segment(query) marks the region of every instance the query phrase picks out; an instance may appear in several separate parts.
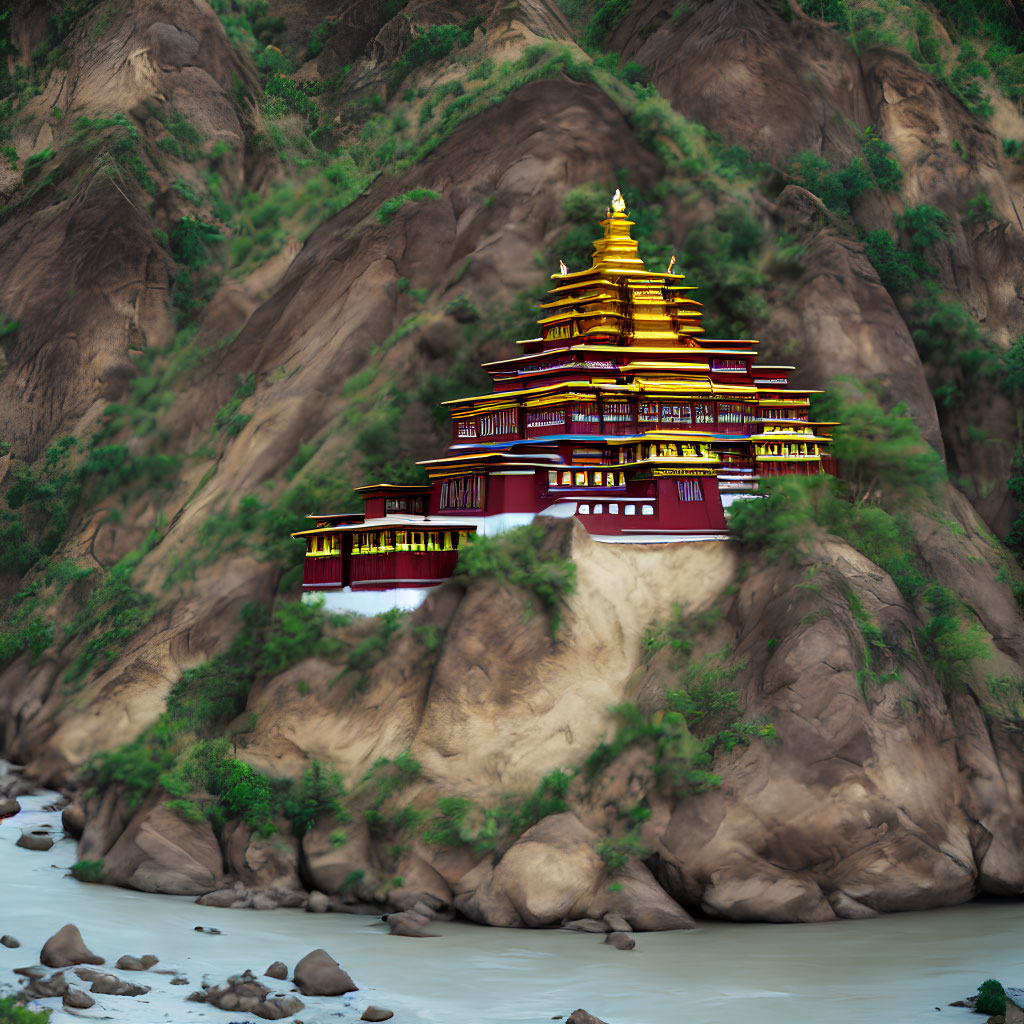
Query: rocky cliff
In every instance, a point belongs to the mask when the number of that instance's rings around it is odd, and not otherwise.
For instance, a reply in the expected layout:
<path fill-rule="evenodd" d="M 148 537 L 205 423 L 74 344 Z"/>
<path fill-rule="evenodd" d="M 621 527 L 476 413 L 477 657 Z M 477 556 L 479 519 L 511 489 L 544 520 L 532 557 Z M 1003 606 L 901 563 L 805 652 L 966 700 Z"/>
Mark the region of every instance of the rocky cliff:
<path fill-rule="evenodd" d="M 1019 25 L 998 12 L 969 25 L 945 4 L 909 25 L 830 4 L 830 23 L 758 0 L 710 0 L 701 4 L 407 3 L 111 3 L 40 9 L 23 3 L 0 15 L 0 423 L 0 689 L 4 752 L 50 783 L 90 789 L 81 854 L 117 883 L 266 906 L 320 889 L 338 903 L 449 906 L 478 921 L 534 926 L 617 913 L 638 928 L 682 926 L 695 911 L 740 919 L 821 920 L 1020 893 L 1022 632 L 1020 434 L 1024 317 L 1021 296 Z M 549 267 L 586 257 L 593 213 L 617 183 L 639 213 L 643 254 L 671 254 L 700 287 L 712 330 L 756 333 L 768 358 L 795 362 L 807 387 L 841 376 L 869 384 L 882 419 L 849 438 L 885 445 L 903 421 L 884 412 L 903 402 L 923 439 L 944 456 L 952 480 L 905 501 L 892 474 L 851 494 L 842 519 L 808 516 L 804 542 L 780 554 L 764 543 L 637 549 L 603 547 L 562 523 L 542 543 L 577 572 L 556 615 L 520 571 L 518 584 L 472 573 L 444 587 L 409 621 L 316 623 L 294 609 L 297 557 L 286 534 L 311 507 L 343 505 L 348 486 L 399 473 L 443 443 L 433 405 L 476 385 L 475 366 L 525 332 Z"/>

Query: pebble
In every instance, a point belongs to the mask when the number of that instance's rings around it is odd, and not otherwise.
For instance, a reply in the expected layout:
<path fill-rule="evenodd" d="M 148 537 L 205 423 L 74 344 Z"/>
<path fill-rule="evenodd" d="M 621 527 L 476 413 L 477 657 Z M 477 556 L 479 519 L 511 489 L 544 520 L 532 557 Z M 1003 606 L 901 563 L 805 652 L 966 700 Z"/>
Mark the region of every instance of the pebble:
<path fill-rule="evenodd" d="M 365 1021 L 378 1022 L 389 1020 L 394 1016 L 394 1012 L 389 1009 L 370 1005 L 365 1010 L 360 1019 Z"/>
<path fill-rule="evenodd" d="M 19 948 L 21 944 L 18 939 L 10 935 L 6 934 L 0 937 L 0 944 L 8 948 Z"/>

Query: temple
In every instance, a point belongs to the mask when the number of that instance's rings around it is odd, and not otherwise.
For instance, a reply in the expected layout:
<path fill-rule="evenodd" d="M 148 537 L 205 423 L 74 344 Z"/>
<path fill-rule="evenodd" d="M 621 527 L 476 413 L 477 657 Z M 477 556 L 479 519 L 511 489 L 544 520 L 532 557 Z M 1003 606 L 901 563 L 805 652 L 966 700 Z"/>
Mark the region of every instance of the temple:
<path fill-rule="evenodd" d="M 442 457 L 422 463 L 431 483 L 421 486 L 377 484 L 357 489 L 365 501 L 364 513 L 309 516 L 312 525 L 291 535 L 306 543 L 304 593 L 324 592 L 328 608 L 372 614 L 392 607 L 412 607 L 454 571 L 460 546 L 475 532 L 490 535 L 532 521 L 536 516 L 577 517 L 596 540 L 615 543 L 661 543 L 728 538 L 726 512 L 732 501 L 751 495 L 761 477 L 835 471 L 828 449 L 832 424 L 808 422 L 810 391 L 788 387 L 793 367 L 757 364 L 756 341 L 703 339 L 700 308 L 682 274 L 646 270 L 621 195 L 616 190 L 588 269 L 555 274 L 536 337 L 517 342 L 521 354 L 484 366 L 494 380 L 493 392 L 447 402 L 452 422 L 451 442 Z"/>

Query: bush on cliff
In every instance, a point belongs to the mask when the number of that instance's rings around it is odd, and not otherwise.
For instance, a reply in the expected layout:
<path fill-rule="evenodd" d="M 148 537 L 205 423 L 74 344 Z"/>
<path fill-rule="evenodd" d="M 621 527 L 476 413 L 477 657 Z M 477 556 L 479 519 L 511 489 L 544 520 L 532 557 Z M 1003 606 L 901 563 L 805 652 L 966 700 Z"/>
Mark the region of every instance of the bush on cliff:
<path fill-rule="evenodd" d="M 547 533 L 542 525 L 528 524 L 493 538 L 480 535 L 473 536 L 462 546 L 453 579 L 465 586 L 474 579 L 492 578 L 526 590 L 538 600 L 545 611 L 552 616 L 551 633 L 556 634 L 560 624 L 560 609 L 576 586 L 576 565 L 544 543 Z"/>

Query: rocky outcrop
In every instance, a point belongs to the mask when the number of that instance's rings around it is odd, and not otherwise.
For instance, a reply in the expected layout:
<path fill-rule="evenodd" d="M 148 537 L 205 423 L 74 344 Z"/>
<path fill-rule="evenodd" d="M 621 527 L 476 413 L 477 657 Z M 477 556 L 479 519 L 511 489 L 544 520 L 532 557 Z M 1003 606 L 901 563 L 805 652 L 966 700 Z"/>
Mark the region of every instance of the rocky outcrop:
<path fill-rule="evenodd" d="M 263 1019 L 276 1020 L 293 1015 L 305 1008 L 305 1004 L 294 995 L 270 997 L 271 990 L 260 982 L 248 970 L 239 975 L 231 978 L 226 983 L 208 988 L 201 992 L 195 992 L 189 997 L 190 1001 L 205 1002 L 224 1010 L 252 1013 Z"/>
<path fill-rule="evenodd" d="M 104 858 L 105 880 L 145 891 L 185 895 L 197 895 L 217 889 L 222 878 L 220 847 L 209 823 L 186 821 L 165 807 L 162 799 L 141 808 Z"/>

